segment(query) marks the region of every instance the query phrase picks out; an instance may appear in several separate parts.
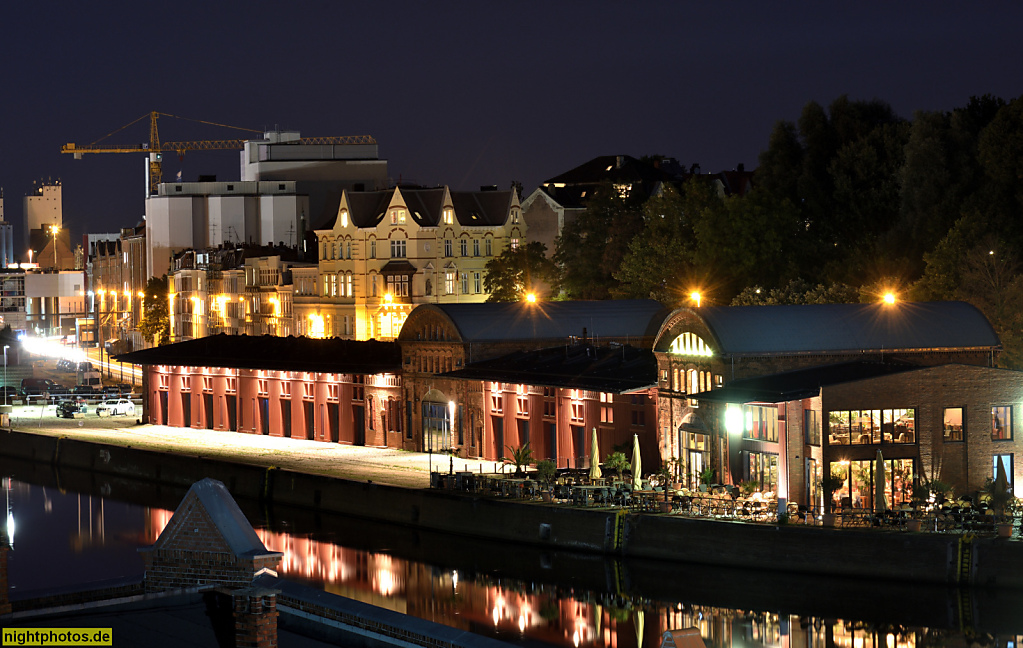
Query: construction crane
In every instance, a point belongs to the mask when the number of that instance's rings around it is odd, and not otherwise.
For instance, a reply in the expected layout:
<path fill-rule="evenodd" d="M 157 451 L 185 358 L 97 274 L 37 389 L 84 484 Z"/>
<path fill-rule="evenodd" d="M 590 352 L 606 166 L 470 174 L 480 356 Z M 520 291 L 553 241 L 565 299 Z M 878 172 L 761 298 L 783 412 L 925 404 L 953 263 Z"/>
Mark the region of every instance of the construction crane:
<path fill-rule="evenodd" d="M 148 155 L 149 163 L 149 195 L 157 194 L 159 185 L 162 181 L 162 156 L 164 152 L 174 152 L 183 157 L 186 151 L 203 150 L 243 150 L 246 139 L 161 142 L 158 129 L 158 120 L 161 116 L 179 119 L 187 119 L 179 116 L 153 111 L 121 127 L 90 144 L 82 145 L 68 143 L 61 147 L 61 152 L 73 154 L 75 159 L 81 159 L 84 153 L 142 153 Z M 131 145 L 112 145 L 100 144 L 101 141 L 141 121 L 147 117 L 150 121 L 150 137 L 148 142 Z M 335 145 L 376 144 L 375 138 L 368 136 L 343 136 L 341 137 L 317 137 L 299 138 L 298 143 L 308 145 Z M 199 123 L 249 132 L 262 135 L 264 131 L 226 125 L 208 121 L 189 119 Z"/>

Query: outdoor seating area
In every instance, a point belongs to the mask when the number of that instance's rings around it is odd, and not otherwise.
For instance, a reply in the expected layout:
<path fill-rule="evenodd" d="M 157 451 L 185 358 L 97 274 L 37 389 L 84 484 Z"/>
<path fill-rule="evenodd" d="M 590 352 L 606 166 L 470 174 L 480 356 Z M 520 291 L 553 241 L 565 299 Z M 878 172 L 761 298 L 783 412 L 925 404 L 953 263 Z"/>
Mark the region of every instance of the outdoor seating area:
<path fill-rule="evenodd" d="M 647 513 L 750 523 L 773 524 L 779 521 L 779 503 L 774 491 L 743 493 L 739 487 L 726 485 L 702 485 L 696 489 L 674 488 L 679 484 L 661 486 L 656 475 L 640 481 L 641 488 L 636 488 L 628 477 L 591 477 L 589 470 L 561 469 L 549 484 L 543 483 L 535 470 L 527 470 L 518 478 L 514 472 L 475 473 L 468 471 L 432 474 L 431 487 L 503 499 L 527 501 L 558 506 L 625 509 L 637 513 Z M 938 504 L 917 502 L 906 503 L 877 512 L 871 509 L 850 507 L 848 503 L 826 516 L 815 509 L 791 502 L 785 506 L 785 521 L 790 524 L 828 526 L 853 529 L 875 529 L 948 533 L 1003 534 L 1016 523 L 1013 514 L 999 515 L 985 502 L 967 497 Z"/>

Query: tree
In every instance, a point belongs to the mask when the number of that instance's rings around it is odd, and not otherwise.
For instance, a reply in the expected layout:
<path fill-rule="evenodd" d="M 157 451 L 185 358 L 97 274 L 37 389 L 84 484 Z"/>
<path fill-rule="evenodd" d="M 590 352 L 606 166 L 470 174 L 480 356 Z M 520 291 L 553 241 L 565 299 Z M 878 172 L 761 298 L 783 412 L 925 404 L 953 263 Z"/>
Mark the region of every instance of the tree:
<path fill-rule="evenodd" d="M 616 283 L 614 276 L 628 252 L 630 244 L 644 226 L 642 204 L 645 199 L 638 191 L 626 191 L 608 182 L 601 185 L 588 200 L 586 210 L 574 220 L 565 225 L 555 244 L 554 260 L 560 271 L 560 290 L 568 297 L 574 299 L 608 299 Z"/>
<path fill-rule="evenodd" d="M 485 265 L 484 290 L 490 294 L 487 302 L 521 301 L 526 293 L 536 293 L 538 297 L 549 293 L 552 285 L 557 284 L 557 267 L 546 255 L 546 246 L 538 242 L 531 242 L 512 249 L 507 249 Z"/>
<path fill-rule="evenodd" d="M 858 301 L 857 289 L 844 284 L 832 284 L 828 285 L 820 284 L 812 285 L 801 279 L 796 278 L 782 287 L 768 290 L 759 286 L 748 287 L 732 300 L 731 306 L 758 305 L 805 304 L 854 303 Z"/>
<path fill-rule="evenodd" d="M 147 341 L 159 344 L 167 344 L 170 340 L 170 317 L 168 297 L 168 281 L 165 274 L 160 278 L 153 277 L 148 281 L 145 291 L 144 306 L 145 312 L 138 328 Z"/>
<path fill-rule="evenodd" d="M 999 366 L 1016 369 L 1023 367 L 1023 289 L 1023 275 L 1017 256 L 993 236 L 988 236 L 981 244 L 971 249 L 966 256 L 957 295 L 961 299 L 972 304 L 984 313 L 1002 342 L 1003 351 L 999 359 Z"/>
<path fill-rule="evenodd" d="M 693 260 L 695 241 L 691 225 L 685 214 L 684 200 L 679 192 L 669 186 L 658 196 L 653 197 L 643 206 L 644 230 L 634 237 L 624 258 L 614 277 L 619 283 L 612 290 L 612 295 L 621 298 L 655 299 L 672 306 L 681 300 L 680 291 L 684 291 L 693 278 Z"/>

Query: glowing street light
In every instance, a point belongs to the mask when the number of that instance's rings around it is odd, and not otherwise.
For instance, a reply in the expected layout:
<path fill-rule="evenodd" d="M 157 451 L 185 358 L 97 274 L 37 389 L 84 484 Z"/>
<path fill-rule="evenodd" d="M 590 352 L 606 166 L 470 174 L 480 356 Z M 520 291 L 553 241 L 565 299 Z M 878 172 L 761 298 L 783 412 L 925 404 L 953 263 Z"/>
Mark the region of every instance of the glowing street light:
<path fill-rule="evenodd" d="M 699 291 L 694 291 L 689 294 L 689 299 L 696 303 L 696 307 L 700 307 L 702 296 Z"/>
<path fill-rule="evenodd" d="M 53 236 L 54 254 L 54 269 L 57 270 L 58 268 L 57 251 L 57 236 L 61 228 L 55 224 L 50 226 L 50 231 Z"/>
<path fill-rule="evenodd" d="M 532 304 L 537 302 L 537 298 L 536 293 L 530 292 L 525 295 L 525 301 Z"/>
<path fill-rule="evenodd" d="M 888 305 L 892 305 L 896 303 L 897 297 L 894 292 L 889 291 L 884 294 L 883 298 L 883 302 Z"/>

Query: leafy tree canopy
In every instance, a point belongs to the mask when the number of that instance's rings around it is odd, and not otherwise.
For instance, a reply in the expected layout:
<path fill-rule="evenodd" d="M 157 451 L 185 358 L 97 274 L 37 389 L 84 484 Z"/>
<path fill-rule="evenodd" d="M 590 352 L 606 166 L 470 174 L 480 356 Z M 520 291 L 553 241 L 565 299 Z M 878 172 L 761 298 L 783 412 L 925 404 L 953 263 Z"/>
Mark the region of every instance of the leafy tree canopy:
<path fill-rule="evenodd" d="M 485 267 L 484 288 L 490 295 L 488 302 L 521 301 L 527 293 L 533 293 L 542 298 L 550 293 L 551 287 L 557 280 L 557 270 L 553 261 L 546 257 L 546 246 L 538 242 L 531 242 L 513 249 L 505 250 L 502 254 L 487 262 Z"/>

